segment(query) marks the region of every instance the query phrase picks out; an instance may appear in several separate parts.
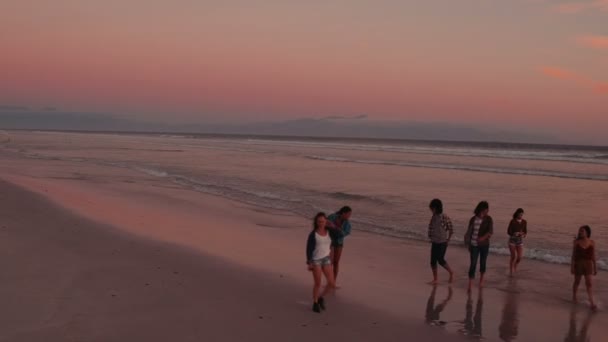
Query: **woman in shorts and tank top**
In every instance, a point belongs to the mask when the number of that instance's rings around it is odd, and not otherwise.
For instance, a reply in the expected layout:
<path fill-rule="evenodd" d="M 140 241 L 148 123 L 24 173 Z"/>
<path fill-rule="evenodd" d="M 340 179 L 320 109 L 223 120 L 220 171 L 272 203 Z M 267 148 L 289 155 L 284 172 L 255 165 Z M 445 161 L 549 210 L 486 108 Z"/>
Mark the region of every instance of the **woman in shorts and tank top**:
<path fill-rule="evenodd" d="M 331 256 L 330 258 L 332 240 L 327 229 L 326 230 L 327 219 L 325 214 L 321 212 L 314 217 L 313 224 L 313 230 L 308 237 L 306 249 L 306 257 L 308 268 L 312 273 L 314 282 L 313 289 L 313 311 L 318 313 L 325 309 L 325 304 L 324 297 L 329 291 L 335 287 L 335 284 Z M 322 293 L 321 290 L 322 276 L 325 276 L 327 283 Z"/>
<path fill-rule="evenodd" d="M 579 285 L 582 277 L 585 277 L 585 283 L 592 310 L 595 310 L 597 307 L 594 301 L 592 289 L 592 276 L 597 275 L 596 254 L 596 246 L 594 241 L 590 239 L 591 233 L 591 228 L 586 225 L 579 228 L 578 236 L 573 245 L 571 264 L 571 272 L 575 277 L 573 285 L 573 301 L 577 303 L 577 294 Z"/>
<path fill-rule="evenodd" d="M 513 217 L 509 224 L 507 232 L 509 236 L 509 244 L 508 242 L 511 257 L 510 258 L 510 276 L 512 277 L 517 270 L 518 265 L 521 261 L 523 253 L 523 240 L 527 235 L 527 222 L 523 218 L 524 211 L 522 208 L 518 208 L 513 215 Z"/>

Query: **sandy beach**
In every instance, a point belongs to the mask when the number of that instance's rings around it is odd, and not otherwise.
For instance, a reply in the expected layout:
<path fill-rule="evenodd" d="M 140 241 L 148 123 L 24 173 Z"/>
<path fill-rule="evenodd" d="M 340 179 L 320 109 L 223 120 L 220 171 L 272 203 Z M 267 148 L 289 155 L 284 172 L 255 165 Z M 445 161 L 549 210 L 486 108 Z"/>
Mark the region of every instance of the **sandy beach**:
<path fill-rule="evenodd" d="M 518 278 L 509 282 L 507 257 L 491 254 L 486 289 L 466 295 L 468 254 L 457 245 L 449 249 L 448 259 L 457 273 L 455 284 L 448 286 L 442 273 L 442 282 L 436 289 L 426 284 L 431 276 L 428 266 L 428 244 L 356 231 L 347 241 L 339 283 L 341 287 L 328 301 L 328 311 L 320 315 L 310 312 L 311 277 L 304 264 L 304 244 L 311 222 L 290 212 L 259 207 L 186 189 L 128 169 L 62 160 L 28 159 L 10 149 L 0 153 L 0 194 L 3 198 L 0 246 L 3 306 L 0 331 L 2 341 L 168 341 L 311 340 L 392 341 L 410 339 L 421 341 L 480 339 L 491 341 L 600 341 L 607 333 L 608 279 L 603 271 L 596 278 L 596 295 L 602 310 L 590 315 L 583 291 L 580 305 L 569 304 L 571 280 L 566 266 L 525 259 Z"/>
<path fill-rule="evenodd" d="M 62 208 L 42 197 L 5 182 L 0 182 L 2 227 L 1 252 L 2 286 L 0 293 L 3 304 L 1 318 L 0 341 L 202 341 L 284 340 L 307 341 L 311 338 L 390 341 L 422 329 L 421 340 L 430 341 L 442 334 L 420 326 L 420 322 L 404 321 L 385 313 L 356 305 L 340 299 L 332 300 L 331 314 L 311 316 L 308 303 L 308 288 L 290 277 L 251 269 L 223 259 L 166 242 L 154 241 L 117 230 L 113 227 L 91 221 Z"/>

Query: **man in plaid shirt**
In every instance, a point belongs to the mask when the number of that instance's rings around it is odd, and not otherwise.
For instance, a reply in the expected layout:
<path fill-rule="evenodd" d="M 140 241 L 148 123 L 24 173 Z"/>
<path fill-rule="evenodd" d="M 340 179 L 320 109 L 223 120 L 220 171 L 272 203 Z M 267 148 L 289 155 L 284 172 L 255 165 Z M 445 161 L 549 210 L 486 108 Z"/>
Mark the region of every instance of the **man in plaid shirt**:
<path fill-rule="evenodd" d="M 445 260 L 445 256 L 448 244 L 453 234 L 453 226 L 449 217 L 443 213 L 443 205 L 440 199 L 433 199 L 430 204 L 429 207 L 433 215 L 430 222 L 428 230 L 428 236 L 432 244 L 431 251 L 431 266 L 433 274 L 433 280 L 431 284 L 438 284 L 437 269 L 437 263 L 448 271 L 450 275 L 449 282 L 453 282 L 453 272 Z"/>

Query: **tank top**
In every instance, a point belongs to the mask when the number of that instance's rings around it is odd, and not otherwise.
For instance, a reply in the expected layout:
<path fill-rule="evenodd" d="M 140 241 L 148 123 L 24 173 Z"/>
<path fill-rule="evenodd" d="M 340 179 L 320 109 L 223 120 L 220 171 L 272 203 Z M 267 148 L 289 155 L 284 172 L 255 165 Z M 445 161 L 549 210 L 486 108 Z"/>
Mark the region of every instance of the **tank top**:
<path fill-rule="evenodd" d="M 578 260 L 593 260 L 594 252 L 594 246 L 590 245 L 586 248 L 581 247 L 577 242 L 575 250 L 575 259 Z"/>
<path fill-rule="evenodd" d="M 330 255 L 331 247 L 331 239 L 328 232 L 325 236 L 323 236 L 315 232 L 315 237 L 316 243 L 315 248 L 313 252 L 313 260 L 320 260 Z"/>

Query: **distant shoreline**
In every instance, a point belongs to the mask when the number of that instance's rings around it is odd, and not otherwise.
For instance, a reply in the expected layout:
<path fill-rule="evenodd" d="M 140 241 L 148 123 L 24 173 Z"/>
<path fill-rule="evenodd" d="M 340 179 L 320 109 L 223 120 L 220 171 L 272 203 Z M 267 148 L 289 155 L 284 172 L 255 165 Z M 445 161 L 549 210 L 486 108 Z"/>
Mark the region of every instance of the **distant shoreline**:
<path fill-rule="evenodd" d="M 535 143 L 525 143 L 502 141 L 470 140 L 433 140 L 384 138 L 342 137 L 319 136 L 285 135 L 248 134 L 232 133 L 205 133 L 189 132 L 167 131 L 133 131 L 87 130 L 68 130 L 46 129 L 10 129 L 0 127 L 0 130 L 8 132 L 38 132 L 92 134 L 131 135 L 139 135 L 148 136 L 155 135 L 164 136 L 171 135 L 189 138 L 228 138 L 244 140 L 252 139 L 282 141 L 300 141 L 337 142 L 358 143 L 363 142 L 392 144 L 396 145 L 403 144 L 435 145 L 465 147 L 482 147 L 495 149 L 508 148 L 516 148 L 526 150 L 542 150 L 549 149 L 565 151 L 570 150 L 575 150 L 606 151 L 608 154 L 608 146 L 598 145 Z"/>

